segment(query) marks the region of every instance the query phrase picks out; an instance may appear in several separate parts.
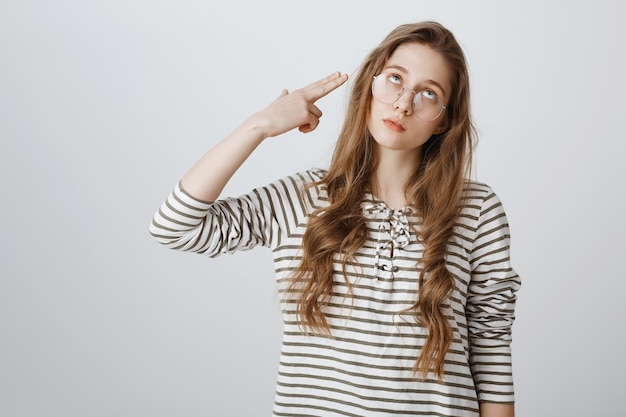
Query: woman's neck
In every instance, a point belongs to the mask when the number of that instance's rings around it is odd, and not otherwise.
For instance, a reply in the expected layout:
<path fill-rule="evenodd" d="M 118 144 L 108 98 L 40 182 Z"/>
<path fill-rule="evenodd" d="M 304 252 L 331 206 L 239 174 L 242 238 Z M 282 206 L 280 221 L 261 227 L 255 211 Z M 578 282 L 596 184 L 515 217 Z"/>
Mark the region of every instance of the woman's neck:
<path fill-rule="evenodd" d="M 387 149 L 383 150 L 379 149 L 377 168 L 373 174 L 371 187 L 373 194 L 390 208 L 400 208 L 409 204 L 406 194 L 406 186 L 409 180 L 417 170 L 420 162 L 419 153 L 411 152 L 401 152 Z"/>

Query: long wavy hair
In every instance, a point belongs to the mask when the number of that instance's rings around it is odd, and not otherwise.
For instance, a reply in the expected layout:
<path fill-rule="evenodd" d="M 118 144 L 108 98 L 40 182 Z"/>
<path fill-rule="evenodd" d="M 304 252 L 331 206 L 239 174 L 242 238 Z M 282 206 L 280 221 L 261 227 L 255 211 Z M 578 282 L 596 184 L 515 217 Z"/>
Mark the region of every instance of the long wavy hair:
<path fill-rule="evenodd" d="M 297 294 L 296 313 L 301 326 L 309 331 L 330 334 L 330 329 L 324 314 L 324 306 L 331 296 L 333 288 L 333 265 L 336 254 L 342 254 L 344 277 L 346 272 L 346 264 L 364 244 L 367 238 L 367 229 L 361 206 L 363 195 L 372 188 L 372 175 L 377 165 L 373 139 L 367 127 L 372 97 L 370 92 L 373 76 L 378 74 L 398 46 L 409 41 L 427 45 L 444 57 L 452 71 L 452 94 L 446 110 L 447 128 L 443 133 L 433 135 L 423 146 L 419 167 L 406 184 L 407 199 L 420 215 L 422 222 L 418 237 L 425 244 L 419 276 L 417 301 L 405 313 L 412 313 L 420 324 L 428 329 L 428 336 L 412 369 L 425 377 L 431 370 L 441 379 L 444 373 L 444 359 L 453 339 L 453 329 L 445 313 L 449 298 L 455 286 L 454 276 L 446 268 L 447 247 L 462 206 L 461 199 L 470 169 L 475 130 L 470 117 L 469 77 L 464 53 L 452 33 L 437 22 L 422 22 L 398 26 L 367 56 L 354 78 L 344 124 L 335 147 L 328 173 L 320 182 L 312 185 L 323 185 L 328 189 L 329 205 L 312 213 L 303 237 L 302 259 L 291 280 L 291 294 Z"/>

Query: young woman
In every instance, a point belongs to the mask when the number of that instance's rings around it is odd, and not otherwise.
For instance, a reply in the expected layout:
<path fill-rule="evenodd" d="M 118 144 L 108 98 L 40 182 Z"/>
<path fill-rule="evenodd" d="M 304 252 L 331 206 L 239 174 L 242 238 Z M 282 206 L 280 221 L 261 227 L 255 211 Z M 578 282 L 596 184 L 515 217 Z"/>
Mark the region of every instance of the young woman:
<path fill-rule="evenodd" d="M 150 230 L 153 238 L 171 248 L 215 256 L 261 245 L 272 249 L 284 320 L 284 334 L 274 408 L 275 416 L 386 416 L 390 414 L 436 416 L 513 416 L 514 402 L 510 346 L 515 300 L 520 281 L 509 262 L 509 229 L 501 201 L 487 185 L 468 180 L 474 134 L 470 114 L 469 82 L 464 53 L 450 31 L 434 21 L 396 27 L 366 58 L 355 78 L 345 120 L 328 170 L 314 169 L 292 175 L 237 198 L 218 199 L 223 187 L 246 158 L 266 139 L 297 128 L 304 133 L 315 130 L 323 113 L 314 103 L 346 82 L 348 76 L 336 73 L 299 90 L 283 93 L 265 109 L 253 115 L 194 164 L 155 215 Z"/>

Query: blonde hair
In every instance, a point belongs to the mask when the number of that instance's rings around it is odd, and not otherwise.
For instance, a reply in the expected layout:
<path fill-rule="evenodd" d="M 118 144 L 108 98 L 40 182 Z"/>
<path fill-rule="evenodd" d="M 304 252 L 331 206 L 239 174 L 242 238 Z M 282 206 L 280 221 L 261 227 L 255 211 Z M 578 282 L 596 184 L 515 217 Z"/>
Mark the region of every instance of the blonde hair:
<path fill-rule="evenodd" d="M 455 223 L 460 212 L 462 195 L 471 163 L 471 155 L 475 132 L 470 116 L 469 78 L 464 53 L 452 33 L 437 22 L 423 22 L 398 26 L 366 57 L 354 79 L 344 124 L 336 145 L 327 175 L 317 185 L 326 185 L 330 204 L 312 213 L 303 238 L 303 258 L 291 281 L 291 290 L 298 295 L 296 313 L 302 326 L 313 331 L 330 333 L 329 326 L 324 315 L 324 304 L 330 298 L 333 287 L 333 263 L 335 254 L 343 253 L 343 271 L 345 276 L 347 262 L 366 241 L 367 231 L 360 204 L 364 195 L 371 187 L 372 174 L 377 164 L 372 137 L 366 126 L 371 102 L 371 82 L 400 44 L 417 42 L 428 46 L 442 55 L 452 70 L 452 93 L 446 109 L 447 127 L 445 132 L 434 135 L 423 145 L 420 166 L 406 185 L 406 194 L 423 221 L 419 235 L 425 247 L 422 259 L 418 285 L 418 299 L 407 312 L 412 312 L 422 326 L 428 328 L 428 336 L 413 369 L 424 377 L 432 370 L 441 379 L 444 372 L 444 358 L 453 340 L 453 330 L 443 311 L 455 285 L 454 277 L 446 267 L 447 244 L 452 236 Z"/>

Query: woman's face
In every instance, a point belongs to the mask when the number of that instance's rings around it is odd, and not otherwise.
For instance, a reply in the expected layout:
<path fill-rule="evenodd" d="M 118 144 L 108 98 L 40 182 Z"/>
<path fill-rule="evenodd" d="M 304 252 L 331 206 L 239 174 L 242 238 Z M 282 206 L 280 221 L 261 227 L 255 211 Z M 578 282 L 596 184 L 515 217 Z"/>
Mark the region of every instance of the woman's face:
<path fill-rule="evenodd" d="M 434 134 L 443 132 L 448 127 L 444 109 L 435 120 L 430 121 L 419 118 L 415 115 L 415 110 L 413 104 L 416 92 L 423 92 L 422 100 L 432 99 L 436 95 L 442 104 L 447 105 L 451 94 L 452 72 L 441 54 L 435 51 L 429 46 L 415 42 L 401 44 L 394 52 L 381 70 L 381 74 L 387 74 L 390 81 L 396 85 L 404 85 L 404 91 L 398 99 L 391 103 L 383 103 L 372 96 L 367 126 L 375 141 L 379 150 L 387 150 L 399 152 L 420 154 L 422 145 Z"/>

